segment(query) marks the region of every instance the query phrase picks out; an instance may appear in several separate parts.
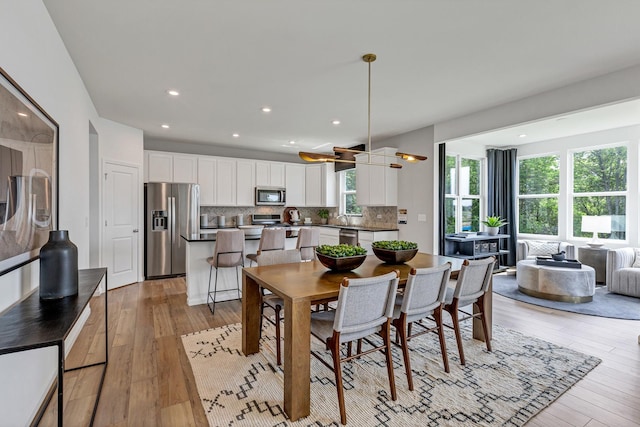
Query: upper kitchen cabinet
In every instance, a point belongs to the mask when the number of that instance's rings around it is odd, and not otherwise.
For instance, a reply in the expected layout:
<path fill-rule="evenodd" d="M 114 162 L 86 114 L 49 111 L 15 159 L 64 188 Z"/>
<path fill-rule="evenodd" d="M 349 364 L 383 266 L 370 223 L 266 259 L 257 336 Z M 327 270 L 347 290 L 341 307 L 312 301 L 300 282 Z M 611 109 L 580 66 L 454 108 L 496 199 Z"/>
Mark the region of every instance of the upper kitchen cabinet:
<path fill-rule="evenodd" d="M 286 164 L 285 166 L 286 200 L 288 206 L 302 207 L 306 206 L 306 190 L 305 186 L 306 178 L 306 165 L 302 164 Z"/>
<path fill-rule="evenodd" d="M 192 155 L 169 153 L 165 152 L 145 151 L 145 182 L 165 182 L 188 183 L 194 183 L 198 182 L 198 173 L 197 169 L 198 161 L 198 156 Z"/>
<path fill-rule="evenodd" d="M 256 166 L 255 161 L 251 160 L 238 159 L 236 163 L 236 206 L 254 206 L 255 188 L 256 184 L 255 175 Z"/>
<path fill-rule="evenodd" d="M 356 180 L 357 202 L 359 206 L 397 206 L 397 170 L 387 166 L 360 164 L 356 164 Z M 393 148 L 386 147 L 372 151 L 371 159 L 371 163 L 387 164 L 395 154 L 397 150 Z M 368 154 L 357 154 L 355 157 L 358 162 L 368 162 Z"/>
<path fill-rule="evenodd" d="M 200 186 L 200 205 L 207 206 L 216 205 L 216 189 L 217 163 L 216 158 L 200 156 L 198 159 L 198 178 L 197 182 Z"/>
<path fill-rule="evenodd" d="M 285 163 L 262 161 L 255 161 L 255 178 L 256 186 L 265 187 L 285 187 Z"/>
<path fill-rule="evenodd" d="M 216 205 L 221 206 L 235 206 L 237 202 L 236 194 L 237 180 L 236 170 L 237 162 L 235 159 L 227 158 L 217 158 L 216 179 Z"/>
<path fill-rule="evenodd" d="M 316 164 L 307 165 L 305 171 L 305 194 L 306 206 L 313 207 L 333 207 L 337 206 L 336 188 L 336 176 L 333 163 Z"/>

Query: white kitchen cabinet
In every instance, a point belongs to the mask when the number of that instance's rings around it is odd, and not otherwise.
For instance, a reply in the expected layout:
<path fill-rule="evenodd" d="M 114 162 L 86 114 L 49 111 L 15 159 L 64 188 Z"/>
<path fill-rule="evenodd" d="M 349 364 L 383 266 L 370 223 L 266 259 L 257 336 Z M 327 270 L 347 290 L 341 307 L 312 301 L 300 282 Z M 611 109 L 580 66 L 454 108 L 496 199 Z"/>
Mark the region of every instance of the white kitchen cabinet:
<path fill-rule="evenodd" d="M 319 245 L 339 245 L 339 228 L 323 227 L 319 227 Z"/>
<path fill-rule="evenodd" d="M 237 160 L 228 158 L 217 158 L 216 179 L 215 187 L 216 195 L 216 205 L 221 206 L 236 206 L 236 182 L 237 184 L 236 168 Z"/>
<path fill-rule="evenodd" d="M 266 187 L 285 187 L 285 164 L 280 162 L 256 161 L 255 164 L 255 178 L 257 186 Z"/>
<path fill-rule="evenodd" d="M 236 206 L 254 206 L 255 190 L 256 183 L 255 178 L 255 161 L 249 160 L 238 159 L 236 163 Z"/>
<path fill-rule="evenodd" d="M 357 202 L 359 206 L 397 206 L 397 170 L 387 166 L 358 164 L 356 166 L 356 180 Z M 372 151 L 371 160 L 372 163 L 388 164 L 393 161 L 393 157 L 397 150 L 393 148 L 387 147 Z M 364 153 L 355 155 L 357 162 L 368 162 L 368 155 Z"/>
<path fill-rule="evenodd" d="M 334 167 L 332 163 L 317 164 L 307 165 L 305 172 L 305 194 L 306 206 L 311 207 L 333 207 L 337 206 L 336 188 L 336 175 L 334 171 Z"/>
<path fill-rule="evenodd" d="M 146 182 L 165 182 L 188 183 L 194 183 L 198 182 L 198 156 L 192 155 L 150 151 L 145 151 L 145 174 Z"/>
<path fill-rule="evenodd" d="M 398 240 L 398 231 L 358 231 L 358 241 L 359 245 L 367 250 L 367 254 L 373 255 L 372 246 L 372 242 L 376 241 L 387 240 Z"/>
<path fill-rule="evenodd" d="M 211 206 L 216 205 L 216 174 L 217 162 L 214 157 L 200 156 L 198 159 L 198 177 L 197 182 L 200 187 L 200 205 L 205 206 Z"/>
<path fill-rule="evenodd" d="M 306 190 L 305 186 L 306 178 L 306 165 L 302 164 L 285 164 L 285 176 L 286 200 L 287 206 L 303 207 L 306 206 Z"/>

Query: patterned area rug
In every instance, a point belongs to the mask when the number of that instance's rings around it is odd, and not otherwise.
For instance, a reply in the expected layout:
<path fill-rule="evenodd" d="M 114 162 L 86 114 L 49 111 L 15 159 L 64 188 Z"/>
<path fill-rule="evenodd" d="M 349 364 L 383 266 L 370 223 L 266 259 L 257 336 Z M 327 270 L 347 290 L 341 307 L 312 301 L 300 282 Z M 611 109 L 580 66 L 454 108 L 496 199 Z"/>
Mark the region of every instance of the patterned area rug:
<path fill-rule="evenodd" d="M 383 354 L 375 353 L 343 365 L 347 419 L 349 426 L 405 426 L 410 425 L 433 426 L 521 426 L 572 386 L 600 363 L 599 359 L 494 325 L 493 353 L 487 352 L 484 343 L 471 339 L 470 325 L 463 333 L 467 366 L 460 366 L 452 331 L 446 331 L 451 374 L 444 373 L 436 334 L 428 334 L 411 341 L 415 392 L 408 391 L 401 351 L 397 346 L 393 350 L 395 374 L 398 400 L 391 401 Z M 283 410 L 283 371 L 275 365 L 274 328 L 269 322 L 264 322 L 260 353 L 246 357 L 241 353 L 241 324 L 235 324 L 182 336 L 184 348 L 191 364 L 200 398 L 211 426 L 316 426 L 341 425 L 333 373 L 311 357 L 311 416 L 293 423 L 289 422 Z M 323 352 L 324 346 L 312 338 L 312 347 Z"/>

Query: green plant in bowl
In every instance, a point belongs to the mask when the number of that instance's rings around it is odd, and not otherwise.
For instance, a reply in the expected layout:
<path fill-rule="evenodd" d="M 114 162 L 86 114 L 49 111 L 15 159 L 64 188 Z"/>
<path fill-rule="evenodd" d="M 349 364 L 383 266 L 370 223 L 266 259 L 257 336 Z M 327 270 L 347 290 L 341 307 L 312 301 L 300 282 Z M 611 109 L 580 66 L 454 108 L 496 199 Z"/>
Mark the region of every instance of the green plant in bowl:
<path fill-rule="evenodd" d="M 482 223 L 488 227 L 500 227 L 507 224 L 509 223 L 504 219 L 503 219 L 499 216 L 487 216 L 485 220 L 481 221 Z"/>
<path fill-rule="evenodd" d="M 326 267 L 336 271 L 348 271 L 359 267 L 364 261 L 367 255 L 367 250 L 361 247 L 343 244 L 337 245 L 321 245 L 316 248 L 316 255 L 319 261 Z"/>
<path fill-rule="evenodd" d="M 381 260 L 387 263 L 394 264 L 401 264 L 414 258 L 418 251 L 418 247 L 417 243 L 413 242 L 397 240 L 392 240 L 390 241 L 374 241 L 372 244 L 372 249 L 375 255 Z"/>

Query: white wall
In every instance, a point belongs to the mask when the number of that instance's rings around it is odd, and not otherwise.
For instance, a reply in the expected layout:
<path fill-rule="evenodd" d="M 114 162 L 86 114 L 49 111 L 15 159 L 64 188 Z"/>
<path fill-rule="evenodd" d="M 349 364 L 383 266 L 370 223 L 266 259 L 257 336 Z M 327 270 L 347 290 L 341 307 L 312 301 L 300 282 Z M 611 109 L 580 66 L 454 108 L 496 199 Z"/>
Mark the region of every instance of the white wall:
<path fill-rule="evenodd" d="M 0 38 L 3 42 L 0 65 L 59 125 L 59 229 L 69 229 L 70 238 L 78 247 L 80 269 L 89 266 L 89 122 L 94 124 L 99 135 L 104 132 L 105 136 L 99 140 L 104 153 L 122 152 L 129 155 L 136 150 L 141 151 L 133 161 L 142 164 L 142 137 L 130 137 L 132 132 L 124 132 L 123 144 L 119 138 L 122 131 L 100 119 L 79 75 L 41 0 L 23 0 L 17 1 L 1 0 L 0 5 Z M 32 418 L 40 403 L 41 398 L 55 375 L 55 351 L 39 350 L 12 355 L 0 356 L 0 411 L 3 425 L 25 425 Z M 38 286 L 38 262 L 34 262 L 0 277 L 0 311 L 22 298 Z M 132 148 L 128 145 L 134 139 L 136 146 Z"/>

